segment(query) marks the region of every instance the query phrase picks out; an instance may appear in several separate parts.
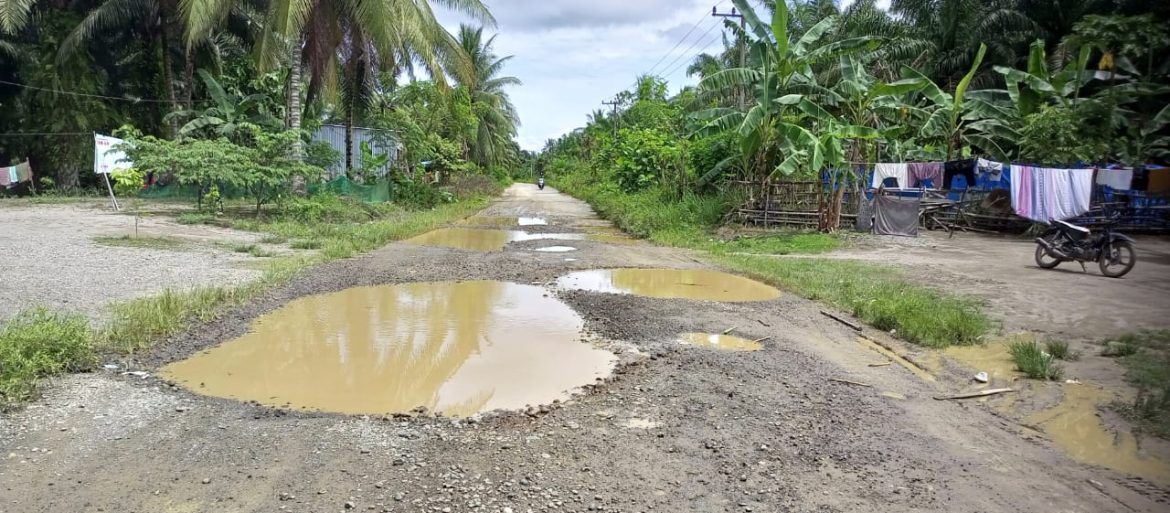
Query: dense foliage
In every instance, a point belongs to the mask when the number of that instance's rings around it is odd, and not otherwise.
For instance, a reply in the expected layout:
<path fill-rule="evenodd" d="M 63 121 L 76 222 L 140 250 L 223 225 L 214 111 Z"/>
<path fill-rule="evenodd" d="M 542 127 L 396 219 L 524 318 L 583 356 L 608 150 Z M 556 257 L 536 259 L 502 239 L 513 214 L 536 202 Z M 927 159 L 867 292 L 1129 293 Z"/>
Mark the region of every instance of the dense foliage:
<path fill-rule="evenodd" d="M 687 70 L 701 82 L 667 98 L 666 85 L 657 77 L 642 77 L 634 90 L 619 93 L 617 113 L 594 112 L 586 126 L 547 143 L 543 157 L 555 173 L 584 173 L 589 179 L 560 180 L 587 188 L 585 196 L 605 189 L 640 194 L 653 189 L 666 201 L 710 192 L 729 180 L 766 180 L 784 177 L 818 177 L 826 169 L 843 169 L 857 162 L 957 159 L 974 155 L 1047 164 L 1168 162 L 1170 152 L 1170 7 L 1140 2 L 1077 0 L 894 0 L 888 12 L 877 8 L 873 0 L 859 0 L 843 10 L 828 0 L 783 2 L 734 0 L 734 5 L 744 16 L 744 28 L 730 22 L 722 54 L 698 56 Z M 832 187 L 823 192 L 821 228 L 835 229 L 839 217 L 833 209 L 846 187 Z M 1051 16 L 1056 10 L 1074 17 L 1055 21 Z M 835 185 L 848 177 L 847 173 L 832 173 Z"/>
<path fill-rule="evenodd" d="M 0 163 L 30 160 L 36 176 L 67 190 L 98 184 L 92 171 L 93 132 L 109 134 L 120 127 L 132 127 L 137 167 L 212 192 L 216 185 L 244 188 L 259 207 L 322 176 L 322 168 L 340 166 L 350 179 L 360 183 L 381 179 L 389 169 L 400 188 L 432 187 L 458 174 L 489 174 L 505 180 L 522 155 L 513 140 L 519 120 L 505 90 L 520 81 L 503 73 L 509 57 L 496 56 L 482 27 L 463 26 L 457 34 L 448 33 L 436 20 L 432 4 L 454 9 L 474 21 L 492 26 L 494 19 L 480 0 L 355 0 L 295 2 L 284 0 L 77 0 L 59 3 L 40 0 L 0 0 Z M 323 123 L 346 126 L 345 151 L 310 141 L 309 135 Z M 364 145 L 354 142 L 355 126 L 381 129 L 382 139 Z M 396 163 L 379 158 L 379 152 L 400 147 Z M 415 79 L 416 68 L 426 72 L 427 80 Z"/>

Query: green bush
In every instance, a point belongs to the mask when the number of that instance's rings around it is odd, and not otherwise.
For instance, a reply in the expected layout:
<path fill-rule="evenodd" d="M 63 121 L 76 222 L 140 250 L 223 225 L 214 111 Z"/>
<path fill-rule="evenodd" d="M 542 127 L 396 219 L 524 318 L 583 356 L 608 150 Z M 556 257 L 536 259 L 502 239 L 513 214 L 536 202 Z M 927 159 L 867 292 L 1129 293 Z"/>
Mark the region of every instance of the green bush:
<path fill-rule="evenodd" d="M 58 313 L 42 308 L 37 308 L 20 312 L 0 329 L 0 407 L 7 407 L 35 396 L 37 381 L 41 378 L 64 372 L 88 370 L 96 361 L 93 349 L 93 334 L 86 318 L 82 315 Z"/>
<path fill-rule="evenodd" d="M 681 159 L 681 152 L 674 137 L 656 129 L 642 129 L 638 130 L 622 129 L 620 133 L 616 150 L 613 174 L 616 183 L 624 192 L 638 192 L 663 182 L 665 176 L 676 177 L 685 172 L 685 167 Z"/>
<path fill-rule="evenodd" d="M 1046 353 L 1036 341 L 1021 341 L 1012 343 L 1009 347 L 1012 358 L 1018 371 L 1023 372 L 1028 378 L 1046 380 L 1059 380 L 1063 374 L 1063 368 L 1056 363 L 1056 359 L 1053 355 Z"/>

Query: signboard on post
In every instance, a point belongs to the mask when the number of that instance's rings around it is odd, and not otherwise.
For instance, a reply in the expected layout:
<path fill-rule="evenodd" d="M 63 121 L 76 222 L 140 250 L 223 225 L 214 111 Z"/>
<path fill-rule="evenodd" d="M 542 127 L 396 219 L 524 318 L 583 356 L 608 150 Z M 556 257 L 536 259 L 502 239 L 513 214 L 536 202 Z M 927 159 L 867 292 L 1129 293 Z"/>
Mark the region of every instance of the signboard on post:
<path fill-rule="evenodd" d="M 122 151 L 114 149 L 116 145 L 127 142 L 122 139 L 95 134 L 94 172 L 97 174 L 107 174 L 120 169 L 127 169 L 133 167 L 133 164 L 129 162 L 126 154 Z"/>
<path fill-rule="evenodd" d="M 132 165 L 123 151 L 115 149 L 115 145 L 126 143 L 122 139 L 95 134 L 94 173 L 103 175 L 106 184 L 115 210 L 120 210 L 109 177 L 109 173 L 122 169 L 130 169 Z"/>

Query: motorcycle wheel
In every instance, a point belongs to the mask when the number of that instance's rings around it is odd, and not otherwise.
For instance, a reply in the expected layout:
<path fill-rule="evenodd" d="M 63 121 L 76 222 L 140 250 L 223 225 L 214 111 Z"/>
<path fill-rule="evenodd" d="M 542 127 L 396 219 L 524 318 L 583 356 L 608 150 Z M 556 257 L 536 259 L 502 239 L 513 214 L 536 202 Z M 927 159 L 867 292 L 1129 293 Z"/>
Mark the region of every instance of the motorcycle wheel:
<path fill-rule="evenodd" d="M 1115 278 L 1120 278 L 1132 270 L 1136 263 L 1136 255 L 1131 243 L 1120 241 L 1111 244 L 1109 251 L 1103 253 L 1100 258 L 1099 265 L 1102 274 L 1108 277 Z"/>
<path fill-rule="evenodd" d="M 1041 245 L 1037 244 L 1035 256 L 1035 260 L 1038 266 L 1043 269 L 1051 269 L 1057 267 L 1062 261 L 1062 260 L 1052 255 Z"/>

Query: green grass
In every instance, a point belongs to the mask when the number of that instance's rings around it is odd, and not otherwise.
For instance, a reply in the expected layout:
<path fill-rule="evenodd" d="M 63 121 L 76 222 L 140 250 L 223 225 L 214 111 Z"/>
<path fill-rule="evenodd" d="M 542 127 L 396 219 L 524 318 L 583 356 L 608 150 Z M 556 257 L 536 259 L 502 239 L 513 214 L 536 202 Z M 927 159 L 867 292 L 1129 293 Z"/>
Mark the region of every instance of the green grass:
<path fill-rule="evenodd" d="M 877 329 L 896 330 L 896 334 L 909 342 L 937 348 L 978 343 L 991 327 L 991 321 L 982 313 L 981 305 L 976 302 L 929 288 L 912 284 L 896 269 L 851 261 L 808 258 L 791 259 L 744 255 L 714 255 L 714 260 L 721 265 L 769 283 L 806 298 L 823 302 L 848 312 Z"/>
<path fill-rule="evenodd" d="M 128 247 L 167 250 L 177 250 L 181 249 L 185 246 L 185 242 L 177 238 L 160 236 L 138 236 L 124 235 L 122 236 L 98 236 L 93 238 L 94 242 L 100 245 L 116 247 Z"/>
<path fill-rule="evenodd" d="M 1044 344 L 1045 346 L 1045 351 L 1055 359 L 1067 361 L 1074 361 L 1080 359 L 1080 353 L 1071 350 L 1068 342 L 1064 341 L 1047 340 Z"/>
<path fill-rule="evenodd" d="M 284 244 L 288 242 L 288 238 L 280 235 L 271 234 L 265 236 L 261 238 L 260 242 L 266 244 Z"/>
<path fill-rule="evenodd" d="M 176 217 L 176 223 L 184 225 L 211 224 L 217 218 L 210 214 L 198 212 L 190 212 L 181 214 Z"/>
<path fill-rule="evenodd" d="M 1035 341 L 1020 341 L 1012 343 L 1009 347 L 1012 358 L 1018 371 L 1033 379 L 1048 380 L 1059 380 L 1063 374 L 1063 369 L 1057 362 L 1054 356 L 1044 351 L 1040 344 Z"/>
<path fill-rule="evenodd" d="M 290 247 L 293 249 L 306 250 L 311 250 L 320 249 L 323 244 L 320 240 L 314 239 L 298 239 L 300 240 L 295 240 L 290 243 Z"/>
<path fill-rule="evenodd" d="M 1137 389 L 1137 396 L 1131 403 L 1118 402 L 1113 405 L 1118 412 L 1135 423 L 1138 431 L 1164 438 L 1170 438 L 1170 330 L 1149 330 L 1125 334 L 1110 342 L 1118 347 L 1128 348 L 1131 352 L 1120 357 L 1119 361 L 1126 371 L 1126 380 Z"/>
<path fill-rule="evenodd" d="M 44 377 L 59 373 L 87 369 L 95 363 L 93 334 L 86 318 L 80 315 L 54 312 L 40 308 L 20 312 L 0 328 L 0 409 L 5 409 L 35 396 L 38 381 Z"/>

